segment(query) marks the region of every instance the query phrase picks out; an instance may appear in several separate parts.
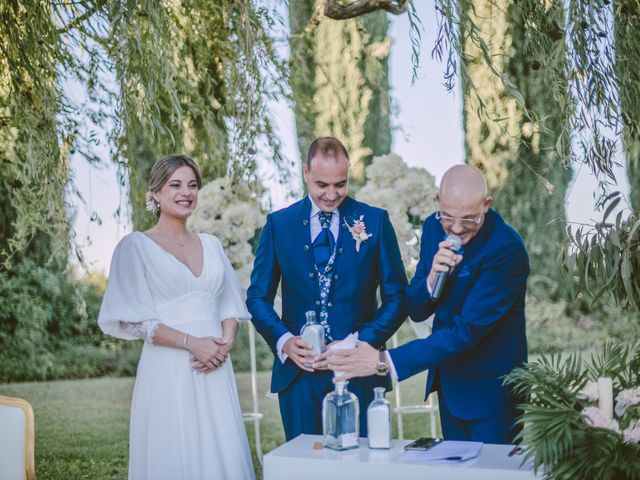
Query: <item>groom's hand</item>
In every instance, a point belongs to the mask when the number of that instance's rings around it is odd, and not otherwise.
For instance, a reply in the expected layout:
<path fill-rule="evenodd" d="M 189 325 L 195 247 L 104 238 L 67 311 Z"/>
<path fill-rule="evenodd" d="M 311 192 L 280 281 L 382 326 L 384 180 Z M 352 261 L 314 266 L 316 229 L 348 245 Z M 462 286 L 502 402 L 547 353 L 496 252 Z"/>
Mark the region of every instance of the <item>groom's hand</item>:
<path fill-rule="evenodd" d="M 379 351 L 372 347 L 367 342 L 358 341 L 356 348 L 350 349 L 333 349 L 329 351 L 328 360 L 328 369 L 338 372 L 334 378 L 333 382 L 348 380 L 355 377 L 360 377 L 369 376 L 375 374 L 379 356 Z"/>
<path fill-rule="evenodd" d="M 282 349 L 285 354 L 300 368 L 306 371 L 313 372 L 314 368 L 307 368 L 304 364 L 312 364 L 314 353 L 311 345 L 299 336 L 293 336 L 286 341 Z"/>
<path fill-rule="evenodd" d="M 315 356 L 313 360 L 313 368 L 316 370 L 327 370 L 329 369 L 328 365 L 328 361 L 329 349 L 336 341 L 334 341 L 327 345 L 327 349 L 325 352 Z"/>

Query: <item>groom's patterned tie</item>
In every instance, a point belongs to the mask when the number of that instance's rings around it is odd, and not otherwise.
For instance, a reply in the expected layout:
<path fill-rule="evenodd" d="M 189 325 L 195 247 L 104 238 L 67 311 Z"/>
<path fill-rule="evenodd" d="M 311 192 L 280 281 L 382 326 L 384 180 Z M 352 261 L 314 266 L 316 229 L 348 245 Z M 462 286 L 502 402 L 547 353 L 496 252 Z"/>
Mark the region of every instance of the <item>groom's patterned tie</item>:
<path fill-rule="evenodd" d="M 322 229 L 313 242 L 313 245 L 315 261 L 319 271 L 323 271 L 331 255 L 335 242 L 333 235 L 330 229 L 331 220 L 334 212 L 329 212 L 319 211 L 318 216 Z"/>

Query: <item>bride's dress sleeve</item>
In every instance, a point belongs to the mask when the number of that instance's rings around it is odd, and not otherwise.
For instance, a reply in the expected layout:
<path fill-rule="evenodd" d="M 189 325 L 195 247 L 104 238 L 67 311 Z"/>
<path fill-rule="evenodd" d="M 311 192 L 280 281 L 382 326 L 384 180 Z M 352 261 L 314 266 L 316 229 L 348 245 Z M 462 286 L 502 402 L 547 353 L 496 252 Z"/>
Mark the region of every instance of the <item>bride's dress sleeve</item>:
<path fill-rule="evenodd" d="M 218 250 L 218 255 L 224 267 L 224 272 L 223 287 L 218 299 L 218 313 L 220 320 L 231 318 L 235 318 L 240 321 L 252 318 L 245 305 L 246 292 L 241 287 L 237 276 L 230 262 L 225 253 L 221 243 L 217 237 L 213 237 L 216 249 Z"/>
<path fill-rule="evenodd" d="M 102 302 L 98 319 L 98 323 L 103 332 L 115 337 L 125 339 L 143 339 L 151 343 L 160 323 L 155 305 L 145 273 L 146 269 L 137 246 L 133 235 L 128 235 L 120 241 L 115 250 L 112 258 L 108 283 Z"/>

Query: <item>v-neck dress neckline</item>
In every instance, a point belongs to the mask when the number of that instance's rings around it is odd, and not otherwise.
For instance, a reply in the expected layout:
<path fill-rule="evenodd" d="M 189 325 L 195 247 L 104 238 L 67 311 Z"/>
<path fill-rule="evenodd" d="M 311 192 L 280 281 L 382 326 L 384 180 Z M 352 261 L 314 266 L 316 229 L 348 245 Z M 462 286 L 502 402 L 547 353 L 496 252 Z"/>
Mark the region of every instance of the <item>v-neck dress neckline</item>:
<path fill-rule="evenodd" d="M 187 264 L 180 260 L 174 255 L 168 251 L 157 242 L 148 235 L 142 232 L 138 232 L 143 236 L 155 245 L 163 252 L 167 255 L 171 257 L 177 262 L 186 268 L 189 272 L 193 278 L 197 280 L 202 278 L 205 269 L 206 263 L 206 251 L 200 233 L 196 234 L 200 243 L 200 246 L 202 250 L 202 263 L 199 275 L 196 275 L 193 271 Z"/>

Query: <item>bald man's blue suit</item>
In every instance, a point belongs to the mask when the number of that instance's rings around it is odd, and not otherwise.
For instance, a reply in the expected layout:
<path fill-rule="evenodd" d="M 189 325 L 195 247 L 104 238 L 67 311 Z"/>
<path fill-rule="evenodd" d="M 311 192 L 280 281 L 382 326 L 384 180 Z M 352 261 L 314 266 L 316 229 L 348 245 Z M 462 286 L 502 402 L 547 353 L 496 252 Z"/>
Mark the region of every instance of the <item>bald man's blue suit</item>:
<path fill-rule="evenodd" d="M 377 348 L 382 347 L 406 317 L 404 302 L 407 282 L 395 233 L 386 211 L 346 197 L 339 208 L 341 228 L 337 239 L 334 282 L 329 299 L 329 322 L 334 341 L 342 339 L 352 332 L 358 332 L 359 338 Z M 305 322 L 305 311 L 311 310 L 319 311 L 320 293 L 314 266 L 314 257 L 309 222 L 312 202 L 306 197 L 289 207 L 269 215 L 261 234 L 247 296 L 247 304 L 253 323 L 275 354 L 278 339 L 287 332 L 298 335 Z M 311 373 L 301 370 L 289 357 L 284 363 L 276 356 L 273 363 L 271 391 L 279 394 L 280 408 L 287 441 L 302 433 L 322 434 L 321 412 L 323 396 L 333 389 L 331 371 L 318 371 Z M 366 435 L 366 409 L 373 396 L 374 386 L 390 386 L 389 378 L 373 376 L 352 380 L 348 387 L 360 398 L 360 414 L 361 434 Z M 345 221 L 351 224 L 362 215 L 367 231 L 373 235 L 356 250 L 356 244 L 345 225 Z M 273 302 L 280 283 L 282 298 L 282 316 L 275 312 Z M 381 302 L 379 306 L 376 294 L 379 287 Z"/>
<path fill-rule="evenodd" d="M 425 220 L 422 235 L 420 258 L 415 275 L 407 291 L 407 307 L 413 321 L 423 321 L 435 313 L 432 332 L 429 337 L 412 341 L 389 352 L 399 379 L 403 380 L 424 370 L 429 370 L 425 394 L 438 391 L 443 433 L 447 439 L 476 440 L 492 443 L 512 443 L 516 430 L 513 425 L 517 414 L 517 404 L 521 402 L 510 390 L 502 385 L 502 377 L 527 361 L 527 346 L 525 326 L 525 295 L 529 266 L 528 255 L 520 235 L 494 211 L 489 210 L 479 231 L 464 248 L 463 260 L 449 276 L 439 300 L 432 299 L 426 285 L 432 262 L 445 233 L 439 221 L 432 215 Z"/>

